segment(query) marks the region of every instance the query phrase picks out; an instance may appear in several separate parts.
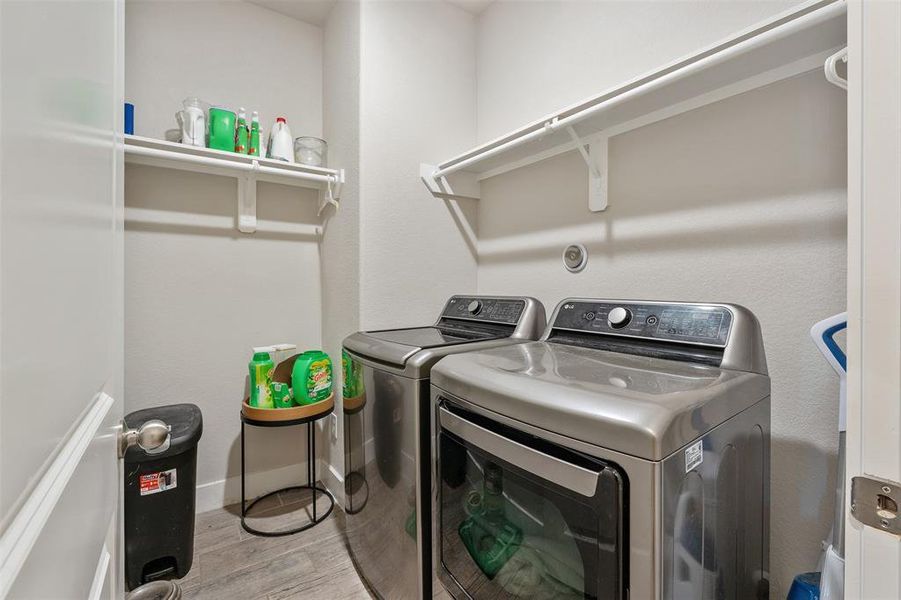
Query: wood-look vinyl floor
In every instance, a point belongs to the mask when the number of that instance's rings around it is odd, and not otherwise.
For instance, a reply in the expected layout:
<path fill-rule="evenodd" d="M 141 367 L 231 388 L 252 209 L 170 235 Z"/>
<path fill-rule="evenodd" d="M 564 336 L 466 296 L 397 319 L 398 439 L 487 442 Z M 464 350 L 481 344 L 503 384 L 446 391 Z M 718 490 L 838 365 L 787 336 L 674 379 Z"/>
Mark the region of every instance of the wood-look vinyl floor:
<path fill-rule="evenodd" d="M 240 507 L 235 505 L 201 514 L 196 517 L 194 560 L 190 573 L 179 582 L 187 600 L 295 600 L 299 599 L 334 600 L 367 600 L 371 598 L 353 566 L 343 538 L 344 514 L 337 505 L 326 520 L 309 530 L 288 536 L 271 538 L 251 535 L 241 528 L 239 519 Z M 254 518 L 248 518 L 248 525 L 263 530 L 286 529 L 306 521 L 312 509 L 310 491 L 295 491 L 282 492 L 269 498 L 253 508 Z M 328 501 L 321 497 L 317 503 L 317 510 L 325 510 Z"/>

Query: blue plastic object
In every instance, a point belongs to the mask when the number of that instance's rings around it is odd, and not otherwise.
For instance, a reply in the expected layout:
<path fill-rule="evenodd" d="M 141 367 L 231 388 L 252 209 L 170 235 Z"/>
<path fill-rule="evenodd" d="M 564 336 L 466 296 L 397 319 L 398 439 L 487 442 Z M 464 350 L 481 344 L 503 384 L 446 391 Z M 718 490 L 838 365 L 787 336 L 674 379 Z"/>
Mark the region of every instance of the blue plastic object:
<path fill-rule="evenodd" d="M 819 600 L 820 594 L 820 580 L 821 576 L 820 572 L 810 572 L 797 575 L 794 579 L 791 587 L 787 596 L 787 600 Z"/>
<path fill-rule="evenodd" d="M 124 103 L 124 133 L 130 135 L 134 135 L 134 105 L 130 103 Z"/>
<path fill-rule="evenodd" d="M 842 370 L 847 371 L 847 362 L 845 353 L 841 349 L 835 341 L 834 336 L 839 332 L 847 328 L 847 322 L 846 320 L 828 328 L 823 332 L 822 337 L 825 344 L 830 351 L 835 357 Z"/>

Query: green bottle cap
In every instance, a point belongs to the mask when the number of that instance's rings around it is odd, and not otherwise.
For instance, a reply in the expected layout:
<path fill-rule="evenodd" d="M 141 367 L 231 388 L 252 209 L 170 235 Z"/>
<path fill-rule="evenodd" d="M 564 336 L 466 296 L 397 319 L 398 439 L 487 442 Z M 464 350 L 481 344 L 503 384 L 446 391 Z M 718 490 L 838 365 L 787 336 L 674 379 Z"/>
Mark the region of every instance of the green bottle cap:
<path fill-rule="evenodd" d="M 253 361 L 263 361 L 270 360 L 270 356 L 268 352 L 256 352 L 253 356 Z"/>

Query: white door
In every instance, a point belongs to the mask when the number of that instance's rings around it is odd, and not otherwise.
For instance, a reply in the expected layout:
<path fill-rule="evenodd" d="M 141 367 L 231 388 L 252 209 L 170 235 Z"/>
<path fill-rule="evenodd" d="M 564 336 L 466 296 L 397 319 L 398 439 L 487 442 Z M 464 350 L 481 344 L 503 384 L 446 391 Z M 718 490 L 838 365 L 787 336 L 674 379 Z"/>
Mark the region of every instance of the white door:
<path fill-rule="evenodd" d="M 849 3 L 848 25 L 849 69 L 849 257 L 848 398 L 847 463 L 849 479 L 864 474 L 901 483 L 901 3 L 897 0 L 856 0 Z M 846 597 L 873 600 L 896 600 L 901 597 L 901 537 L 864 525 L 846 513 Z"/>
<path fill-rule="evenodd" d="M 122 155 L 119 142 L 122 128 L 122 3 L 118 0 L 0 0 L 0 520 L 0 598 L 112 598 L 121 596 L 119 495 L 121 487 L 115 436 L 122 416 Z"/>

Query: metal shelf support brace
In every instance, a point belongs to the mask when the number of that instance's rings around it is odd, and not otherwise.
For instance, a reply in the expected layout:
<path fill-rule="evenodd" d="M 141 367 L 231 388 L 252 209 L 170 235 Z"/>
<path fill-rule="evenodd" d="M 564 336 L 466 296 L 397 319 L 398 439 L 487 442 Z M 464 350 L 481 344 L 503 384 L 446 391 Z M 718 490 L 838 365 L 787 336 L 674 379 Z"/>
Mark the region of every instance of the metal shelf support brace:
<path fill-rule="evenodd" d="M 824 71 L 827 81 L 847 91 L 848 87 L 848 81 L 839 74 L 837 68 L 838 61 L 847 64 L 848 60 L 848 48 L 844 47 L 836 53 L 829 56 L 826 60 L 824 66 Z"/>
<path fill-rule="evenodd" d="M 243 233 L 252 233 L 256 231 L 257 227 L 257 197 L 256 174 L 259 169 L 259 163 L 255 159 L 252 163 L 252 171 L 246 175 L 241 175 L 237 176 L 238 222 L 237 228 Z"/>
<path fill-rule="evenodd" d="M 260 164 L 255 159 L 252 163 L 252 170 L 246 174 L 240 174 L 236 177 L 237 183 L 237 196 L 238 210 L 237 229 L 243 233 L 254 233 L 257 229 L 257 183 Z M 344 170 L 340 169 L 336 177 L 329 176 L 328 182 L 322 185 L 319 191 L 319 204 L 317 215 L 321 216 L 326 207 L 331 205 L 338 209 L 341 190 L 345 180 Z"/>
<path fill-rule="evenodd" d="M 588 169 L 588 198 L 589 210 L 593 212 L 605 211 L 608 206 L 607 165 L 608 159 L 608 136 L 604 134 L 594 136 L 590 141 L 582 140 L 572 126 L 566 126 L 566 130 L 586 164 Z"/>

